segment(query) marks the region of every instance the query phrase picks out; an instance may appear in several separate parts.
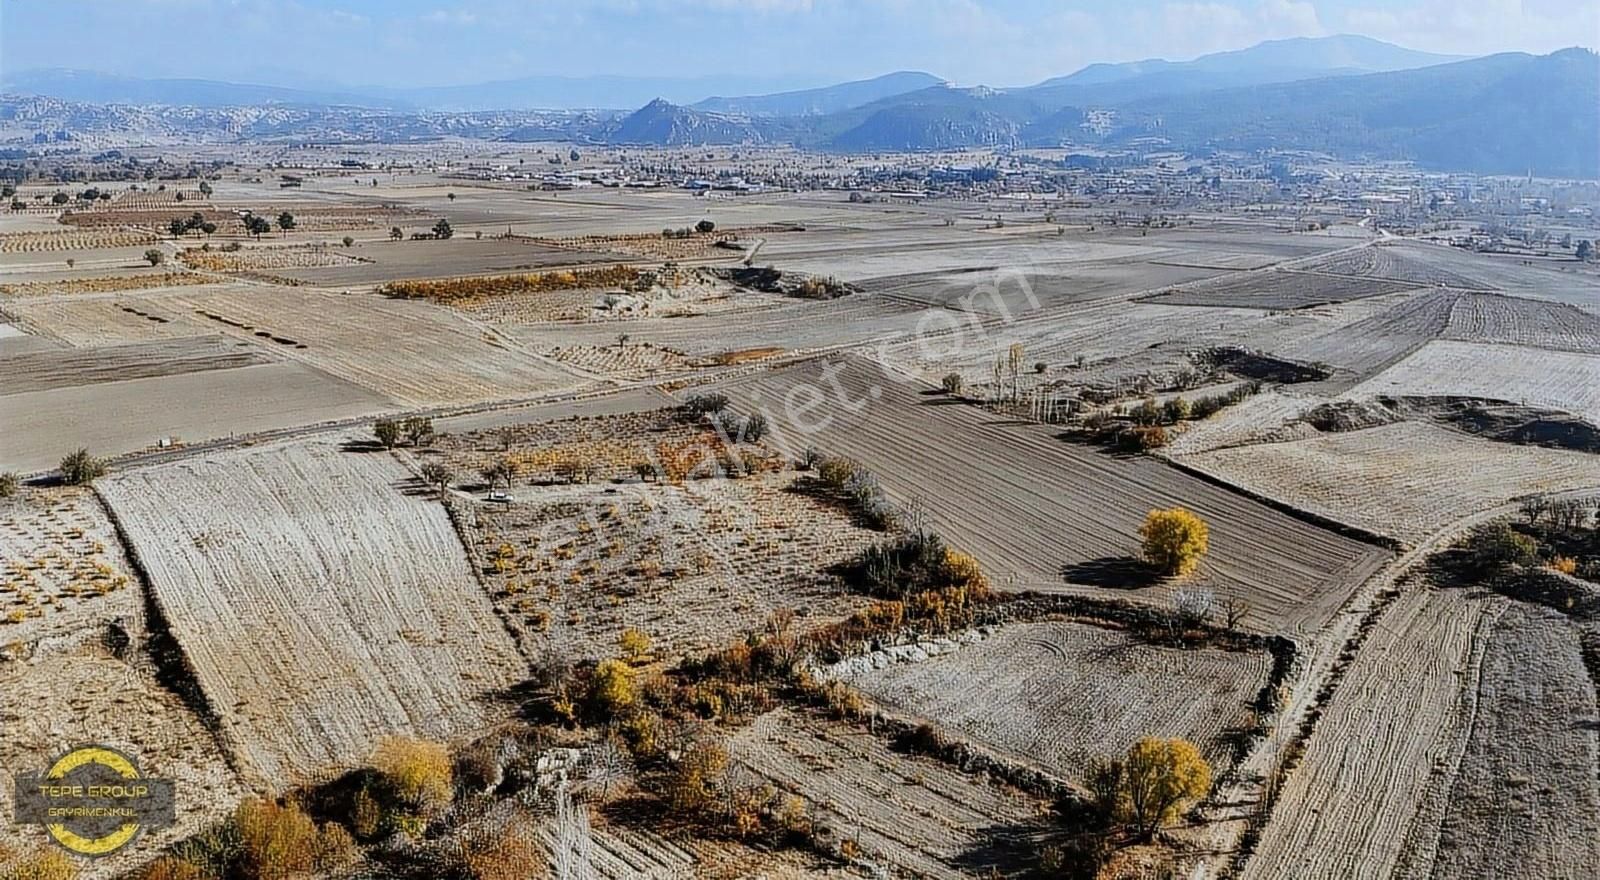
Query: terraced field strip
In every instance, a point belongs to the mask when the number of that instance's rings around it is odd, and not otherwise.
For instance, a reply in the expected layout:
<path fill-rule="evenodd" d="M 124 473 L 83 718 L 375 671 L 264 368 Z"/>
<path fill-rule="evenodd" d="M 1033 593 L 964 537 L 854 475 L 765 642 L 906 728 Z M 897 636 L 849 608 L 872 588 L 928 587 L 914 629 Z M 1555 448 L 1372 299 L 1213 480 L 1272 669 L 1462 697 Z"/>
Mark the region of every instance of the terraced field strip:
<path fill-rule="evenodd" d="M 1563 410 L 1600 425 L 1600 356 L 1529 347 L 1441 340 L 1428 343 L 1414 354 L 1352 389 L 1347 396 L 1358 399 L 1382 395 L 1461 396 L 1503 400 Z"/>
<path fill-rule="evenodd" d="M 1174 305 L 1272 309 L 1296 309 L 1330 303 L 1336 303 L 1399 292 L 1416 285 L 1398 281 L 1316 274 L 1307 272 L 1284 270 L 1278 271 L 1266 270 L 1232 274 L 1220 279 L 1192 284 L 1147 298 L 1149 302 Z"/>
<path fill-rule="evenodd" d="M 266 353 L 247 343 L 236 342 L 217 335 L 207 337 L 181 337 L 166 341 L 29 353 L 0 358 L 0 395 L 123 380 L 175 375 L 264 364 L 272 360 Z"/>
<path fill-rule="evenodd" d="M 798 794 L 814 806 L 819 824 L 827 825 L 839 840 L 855 840 L 870 861 L 912 876 L 950 880 L 984 875 L 990 866 L 1009 867 L 1004 837 L 1033 830 L 1042 803 L 1015 790 L 961 773 L 949 764 L 892 751 L 881 739 L 851 727 L 826 723 L 780 709 L 763 716 L 736 735 L 729 750 L 734 759 L 784 790 Z"/>
<path fill-rule="evenodd" d="M 1226 761 L 1223 731 L 1242 723 L 1254 698 L 1267 681 L 1272 659 L 1263 652 L 1232 652 L 1215 649 L 1186 650 L 1145 644 L 1123 631 L 1064 621 L 1003 625 L 981 641 L 921 662 L 889 664 L 880 668 L 842 670 L 842 678 L 884 705 L 928 720 L 952 734 L 1016 756 L 1081 785 L 1092 760 L 1118 756 L 1142 736 L 1179 736 L 1196 743 L 1216 768 Z"/>
<path fill-rule="evenodd" d="M 1479 663 L 1498 605 L 1470 598 L 1463 592 L 1420 589 L 1402 594 L 1378 619 L 1376 627 L 1345 673 L 1308 742 L 1302 763 L 1290 773 L 1259 843 L 1241 875 L 1247 880 L 1302 880 L 1309 877 L 1336 877 L 1348 880 L 1389 880 L 1407 850 L 1408 831 L 1420 814 L 1437 775 L 1452 773 L 1465 743 Z"/>
<path fill-rule="evenodd" d="M 725 389 L 745 411 L 760 406 L 774 427 L 769 444 L 795 455 L 806 446 L 857 459 L 878 477 L 893 498 L 919 504 L 932 525 L 955 545 L 975 554 L 998 586 L 1166 601 L 1172 584 L 1141 585 L 1128 563 L 1138 552 L 1138 529 L 1150 509 L 1183 506 L 1198 512 L 1211 526 L 1211 552 L 1198 575 L 1184 585 L 1247 598 L 1253 605 L 1250 625 L 1273 631 L 1317 630 L 1388 556 L 1387 551 L 1318 527 L 1153 459 L 1117 457 L 1057 439 L 1050 428 L 998 417 L 972 406 L 950 403 L 857 358 L 831 364 L 815 361 L 730 382 Z"/>
<path fill-rule="evenodd" d="M 1477 438 L 1425 422 L 1402 422 L 1355 431 L 1319 435 L 1311 428 L 1306 439 L 1241 445 L 1188 454 L 1177 449 L 1172 458 L 1217 478 L 1298 509 L 1407 542 L 1417 542 L 1467 514 L 1497 506 L 1522 495 L 1600 487 L 1600 456 L 1583 452 L 1518 445 Z"/>
<path fill-rule="evenodd" d="M 403 493 L 411 474 L 391 455 L 346 453 L 329 440 L 228 451 L 116 474 L 100 486 L 149 576 L 152 589 L 210 704 L 221 720 L 225 743 L 269 785 L 289 785 L 364 760 L 379 738 L 401 732 L 441 738 L 480 726 L 498 713 L 484 701 L 526 675 L 526 667 L 475 579 L 445 511 L 432 499 Z"/>

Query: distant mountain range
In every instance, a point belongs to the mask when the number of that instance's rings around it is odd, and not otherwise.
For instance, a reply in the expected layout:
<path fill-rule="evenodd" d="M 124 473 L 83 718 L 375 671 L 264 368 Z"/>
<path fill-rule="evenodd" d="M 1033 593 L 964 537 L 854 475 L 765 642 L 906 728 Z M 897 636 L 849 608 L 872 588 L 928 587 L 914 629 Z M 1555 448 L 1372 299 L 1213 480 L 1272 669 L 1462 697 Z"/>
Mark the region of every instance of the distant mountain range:
<path fill-rule="evenodd" d="M 138 132 L 150 137 L 207 139 L 411 140 L 450 135 L 517 140 L 571 139 L 581 142 L 677 146 L 782 143 L 836 151 L 940 150 L 973 147 L 1047 146 L 1104 150 L 1176 150 L 1204 156 L 1214 151 L 1304 150 L 1341 156 L 1410 160 L 1428 168 L 1600 179 L 1600 56 L 1574 48 L 1544 56 L 1510 53 L 1466 60 L 1418 52 L 1357 36 L 1276 41 L 1184 62 L 1151 61 L 1098 65 L 1020 89 L 958 88 L 925 73 L 905 72 L 823 88 L 702 99 L 694 103 L 657 96 L 630 112 L 530 111 L 510 104 L 552 88 L 587 105 L 651 82 L 619 79 L 527 80 L 477 87 L 399 90 L 369 98 L 386 106 L 355 105 L 363 95 L 185 80 L 133 80 L 95 75 L 24 75 L 7 80 L 6 91 L 61 91 L 65 98 L 12 96 L 0 102 L 0 140 L 32 132 Z M 417 110 L 491 98 L 502 88 L 505 110 Z M 256 98 L 243 107 L 225 102 L 231 87 Z M 127 95 L 116 107 L 84 97 L 95 94 Z M 196 98 L 185 105 L 159 98 L 180 94 Z"/>

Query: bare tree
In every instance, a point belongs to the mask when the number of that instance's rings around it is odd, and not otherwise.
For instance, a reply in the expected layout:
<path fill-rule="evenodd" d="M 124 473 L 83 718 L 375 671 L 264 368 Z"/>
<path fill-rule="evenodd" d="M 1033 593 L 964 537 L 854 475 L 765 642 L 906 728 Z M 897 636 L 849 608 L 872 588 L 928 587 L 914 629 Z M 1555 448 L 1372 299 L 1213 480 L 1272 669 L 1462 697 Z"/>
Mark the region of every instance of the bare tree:
<path fill-rule="evenodd" d="M 1181 622 L 1188 626 L 1195 626 L 1205 623 L 1211 615 L 1216 603 L 1214 594 L 1208 590 L 1196 590 L 1187 589 L 1175 591 L 1172 597 L 1172 609 Z"/>
<path fill-rule="evenodd" d="M 589 751 L 584 768 L 584 782 L 588 786 L 599 790 L 601 799 L 608 798 L 613 786 L 625 786 L 633 777 L 635 769 L 631 756 L 613 739 L 607 739 Z"/>
<path fill-rule="evenodd" d="M 1230 593 L 1223 601 L 1221 606 L 1227 629 L 1236 631 L 1252 610 L 1252 603 L 1248 600 L 1239 595 Z"/>

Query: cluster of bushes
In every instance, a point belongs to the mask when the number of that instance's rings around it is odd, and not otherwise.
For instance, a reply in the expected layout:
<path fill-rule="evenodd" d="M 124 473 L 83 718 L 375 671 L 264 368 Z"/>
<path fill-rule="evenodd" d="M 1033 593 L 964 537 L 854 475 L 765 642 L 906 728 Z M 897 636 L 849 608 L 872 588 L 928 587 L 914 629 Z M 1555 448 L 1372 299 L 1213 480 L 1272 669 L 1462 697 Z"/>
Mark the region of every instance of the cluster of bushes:
<path fill-rule="evenodd" d="M 1193 399 L 1174 397 L 1161 404 L 1149 396 L 1130 409 L 1119 408 L 1114 412 L 1097 411 L 1084 418 L 1083 430 L 1097 442 L 1128 452 L 1146 452 L 1163 447 L 1170 441 L 1169 427 L 1187 421 L 1203 419 L 1262 391 L 1262 382 L 1248 382 L 1222 394 L 1204 396 Z"/>
<path fill-rule="evenodd" d="M 180 844 L 133 876 L 138 880 L 278 880 L 290 877 L 335 874 L 349 870 L 363 859 L 361 844 L 379 843 L 401 833 L 413 840 L 420 839 L 429 823 L 449 808 L 455 793 L 454 760 L 444 744 L 398 736 L 379 743 L 368 766 L 320 787 L 279 801 L 252 797 L 242 802 L 228 819 Z"/>
<path fill-rule="evenodd" d="M 814 468 L 818 482 L 823 489 L 847 506 L 869 526 L 882 531 L 896 527 L 900 519 L 900 510 L 885 494 L 874 475 L 858 462 L 844 457 L 830 456 L 819 458 Z"/>
<path fill-rule="evenodd" d="M 251 798 L 241 802 L 229 818 L 213 828 L 174 847 L 171 853 L 155 860 L 134 875 L 137 880 L 224 880 L 231 877 L 264 880 L 345 871 L 363 858 L 355 839 L 344 825 L 332 821 L 319 824 L 296 802 Z"/>
<path fill-rule="evenodd" d="M 676 229 L 669 227 L 663 228 L 661 234 L 664 239 L 684 239 L 691 238 L 696 233 L 704 235 L 715 231 L 716 226 L 713 221 L 703 219 L 697 222 L 694 227 L 681 227 Z"/>

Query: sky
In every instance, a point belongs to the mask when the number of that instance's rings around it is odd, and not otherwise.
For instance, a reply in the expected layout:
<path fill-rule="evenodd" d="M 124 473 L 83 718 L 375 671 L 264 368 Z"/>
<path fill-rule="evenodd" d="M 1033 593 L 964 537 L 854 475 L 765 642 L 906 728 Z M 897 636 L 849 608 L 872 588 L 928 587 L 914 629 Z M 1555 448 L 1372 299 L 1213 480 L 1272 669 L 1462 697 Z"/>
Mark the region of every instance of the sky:
<path fill-rule="evenodd" d="M 1089 63 L 1163 57 L 1174 61 L 1278 38 L 1355 32 L 1420 50 L 1468 56 L 1510 50 L 1544 53 L 1574 45 L 1600 46 L 1600 3 L 1595 0 L 0 0 L 0 73 L 47 67 L 63 67 L 149 77 L 190 77 L 306 87 L 454 85 L 538 75 L 684 77 L 734 74 L 792 88 L 866 77 L 901 69 L 924 70 L 964 85 L 1020 86 L 1072 72 Z"/>

